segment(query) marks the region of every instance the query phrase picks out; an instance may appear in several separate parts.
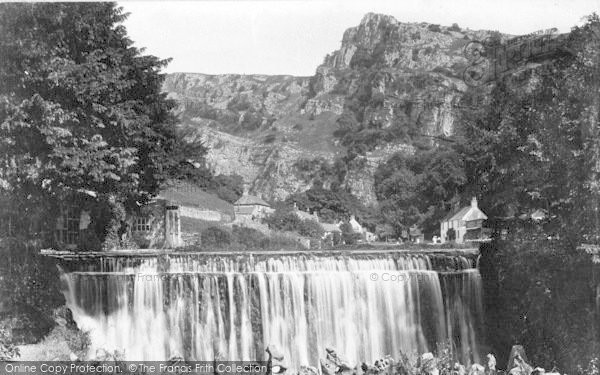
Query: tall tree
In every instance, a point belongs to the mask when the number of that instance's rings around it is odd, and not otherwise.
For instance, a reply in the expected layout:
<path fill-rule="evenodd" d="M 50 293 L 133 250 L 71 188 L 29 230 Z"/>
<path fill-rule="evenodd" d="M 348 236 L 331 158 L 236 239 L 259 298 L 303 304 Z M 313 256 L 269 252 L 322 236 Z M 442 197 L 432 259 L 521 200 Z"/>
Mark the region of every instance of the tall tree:
<path fill-rule="evenodd" d="M 164 75 L 159 72 L 169 61 L 143 54 L 143 50 L 133 46 L 122 23 L 126 16 L 121 8 L 112 3 L 0 3 L 0 180 L 15 202 L 28 206 L 58 201 L 79 192 L 86 192 L 97 201 L 108 203 L 113 216 L 104 235 L 115 236 L 125 209 L 146 201 L 181 164 L 179 148 L 176 136 L 176 119 L 170 112 L 174 105 L 160 90 Z"/>
<path fill-rule="evenodd" d="M 422 227 L 428 236 L 437 233 L 440 219 L 444 216 L 455 202 L 459 201 L 463 186 L 466 180 L 462 156 L 447 145 L 443 144 L 429 149 L 422 149 L 411 155 L 397 154 L 378 167 L 375 176 L 375 189 L 380 204 L 384 222 L 393 226 L 398 234 L 403 230 L 407 230 L 414 225 Z"/>

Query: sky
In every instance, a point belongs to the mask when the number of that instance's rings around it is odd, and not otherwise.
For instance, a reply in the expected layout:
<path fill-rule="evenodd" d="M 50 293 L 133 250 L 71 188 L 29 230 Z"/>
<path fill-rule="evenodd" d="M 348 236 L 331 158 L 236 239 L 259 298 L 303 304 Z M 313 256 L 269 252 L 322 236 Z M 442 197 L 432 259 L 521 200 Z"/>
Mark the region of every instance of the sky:
<path fill-rule="evenodd" d="M 581 18 L 594 12 L 600 13 L 600 0 L 372 0 L 368 1 L 346 0 L 282 0 L 260 1 L 242 0 L 214 1 L 125 1 L 118 2 L 130 15 L 125 25 L 136 46 L 146 48 L 146 53 L 173 60 L 164 71 L 169 72 L 193 72 L 211 74 L 286 74 L 300 76 L 312 76 L 327 53 L 339 49 L 343 33 L 346 29 L 357 25 L 366 13 L 373 12 L 391 15 L 401 22 L 425 22 L 451 26 L 454 22 L 463 28 L 497 30 L 505 33 L 517 35 L 555 27 L 561 32 L 568 32 L 572 26 L 583 23 Z"/>

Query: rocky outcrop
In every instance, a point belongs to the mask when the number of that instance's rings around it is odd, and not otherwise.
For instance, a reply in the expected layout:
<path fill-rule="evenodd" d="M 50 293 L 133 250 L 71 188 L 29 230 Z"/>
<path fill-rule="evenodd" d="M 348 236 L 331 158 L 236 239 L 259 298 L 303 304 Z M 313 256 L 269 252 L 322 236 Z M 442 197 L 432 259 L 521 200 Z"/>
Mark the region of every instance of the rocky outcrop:
<path fill-rule="evenodd" d="M 410 152 L 412 141 L 421 136 L 450 136 L 456 129 L 456 106 L 466 88 L 461 76 L 467 61 L 461 51 L 470 40 L 483 38 L 490 33 L 421 23 L 402 23 L 390 16 L 368 13 L 358 26 L 349 29 L 344 33 L 340 49 L 326 56 L 313 77 L 249 75 L 213 75 L 182 73 L 168 75 L 163 89 L 179 103 L 178 111 L 185 127 L 193 127 L 210 148 L 208 159 L 216 173 L 239 174 L 252 185 L 252 191 L 268 199 L 283 199 L 290 194 L 305 190 L 318 178 L 327 186 L 336 178 L 299 168 L 300 161 L 313 165 L 323 165 L 345 156 L 352 142 L 361 142 L 360 131 L 374 138 L 349 166 L 343 181 L 338 181 L 366 203 L 374 203 L 373 174 L 379 164 L 386 161 L 395 151 Z M 339 116 L 351 116 L 358 122 L 349 132 L 350 143 L 337 133 Z"/>

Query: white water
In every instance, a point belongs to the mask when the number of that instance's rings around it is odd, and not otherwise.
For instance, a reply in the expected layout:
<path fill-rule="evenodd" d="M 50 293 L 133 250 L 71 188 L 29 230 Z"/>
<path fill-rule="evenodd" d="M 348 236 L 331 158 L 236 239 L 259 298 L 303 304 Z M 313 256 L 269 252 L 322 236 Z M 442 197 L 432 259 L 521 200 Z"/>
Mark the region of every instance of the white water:
<path fill-rule="evenodd" d="M 97 348 L 122 351 L 129 360 L 162 360 L 177 355 L 193 360 L 241 360 L 262 359 L 266 345 L 274 345 L 285 354 L 285 362 L 291 369 L 304 365 L 317 365 L 327 346 L 333 348 L 351 362 L 372 361 L 387 354 L 397 357 L 400 351 L 407 353 L 434 350 L 436 344 L 451 339 L 456 345 L 456 351 L 463 361 L 477 360 L 477 333 L 481 318 L 481 289 L 479 273 L 463 258 L 453 258 L 450 266 L 456 272 L 440 273 L 433 270 L 431 258 L 424 256 L 381 254 L 369 257 L 288 255 L 259 258 L 247 257 L 231 257 L 172 256 L 165 265 L 153 258 L 123 264 L 113 258 L 101 262 L 100 272 L 73 272 L 64 274 L 66 300 L 79 326 L 91 332 L 92 352 Z"/>

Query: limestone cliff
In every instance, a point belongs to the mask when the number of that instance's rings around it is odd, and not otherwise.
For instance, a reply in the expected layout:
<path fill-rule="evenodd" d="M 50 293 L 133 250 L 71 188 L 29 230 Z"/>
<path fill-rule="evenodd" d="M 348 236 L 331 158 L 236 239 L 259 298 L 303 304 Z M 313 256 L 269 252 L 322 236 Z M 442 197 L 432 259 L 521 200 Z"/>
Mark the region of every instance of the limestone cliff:
<path fill-rule="evenodd" d="M 485 38 L 488 32 L 463 31 L 458 26 L 447 27 L 422 23 L 416 24 L 401 23 L 390 16 L 369 13 L 358 26 L 348 29 L 344 34 L 340 49 L 326 56 L 313 77 L 246 75 L 210 75 L 191 73 L 179 73 L 168 75 L 163 89 L 180 104 L 178 110 L 185 127 L 194 127 L 210 148 L 209 160 L 216 173 L 237 173 L 250 183 L 253 191 L 267 199 L 283 199 L 291 193 L 306 190 L 317 178 L 326 185 L 336 183 L 347 187 L 366 203 L 374 203 L 373 174 L 378 165 L 397 151 L 411 152 L 414 139 L 425 136 L 449 136 L 456 128 L 455 107 L 466 87 L 461 77 L 467 62 L 461 51 L 470 40 Z M 337 173 L 335 161 L 346 156 L 350 151 L 352 155 L 343 174 Z M 342 116 L 351 118 L 349 126 L 344 127 Z"/>

